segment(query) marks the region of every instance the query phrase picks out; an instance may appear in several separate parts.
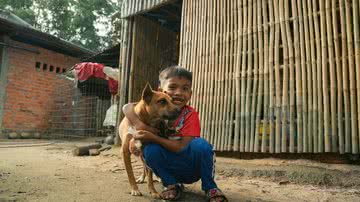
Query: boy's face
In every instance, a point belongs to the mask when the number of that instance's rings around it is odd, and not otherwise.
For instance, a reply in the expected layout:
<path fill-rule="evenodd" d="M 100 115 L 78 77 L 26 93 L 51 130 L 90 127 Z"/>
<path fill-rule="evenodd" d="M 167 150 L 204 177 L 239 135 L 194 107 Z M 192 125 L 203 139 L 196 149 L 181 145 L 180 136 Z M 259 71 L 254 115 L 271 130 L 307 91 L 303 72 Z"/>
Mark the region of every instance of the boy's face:
<path fill-rule="evenodd" d="M 166 93 L 172 98 L 172 102 L 176 105 L 180 107 L 184 107 L 190 99 L 192 94 L 191 87 L 191 82 L 187 79 L 183 77 L 175 76 L 177 77 L 172 77 L 162 82 L 162 83 L 159 90 L 160 90 Z"/>

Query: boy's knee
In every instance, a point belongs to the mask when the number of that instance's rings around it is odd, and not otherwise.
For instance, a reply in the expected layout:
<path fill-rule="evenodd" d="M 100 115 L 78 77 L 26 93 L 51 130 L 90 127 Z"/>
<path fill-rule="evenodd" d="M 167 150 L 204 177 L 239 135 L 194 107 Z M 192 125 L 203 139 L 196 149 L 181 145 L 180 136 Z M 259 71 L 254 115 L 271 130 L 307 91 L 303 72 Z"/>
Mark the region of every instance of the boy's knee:
<path fill-rule="evenodd" d="M 205 139 L 201 138 L 197 138 L 193 140 L 192 140 L 190 144 L 191 144 L 191 150 L 197 153 L 206 154 L 213 154 L 213 148 Z"/>
<path fill-rule="evenodd" d="M 163 150 L 165 150 L 160 145 L 156 144 L 150 144 L 146 145 L 143 151 L 143 155 L 146 161 L 152 161 L 156 160 L 160 158 Z"/>

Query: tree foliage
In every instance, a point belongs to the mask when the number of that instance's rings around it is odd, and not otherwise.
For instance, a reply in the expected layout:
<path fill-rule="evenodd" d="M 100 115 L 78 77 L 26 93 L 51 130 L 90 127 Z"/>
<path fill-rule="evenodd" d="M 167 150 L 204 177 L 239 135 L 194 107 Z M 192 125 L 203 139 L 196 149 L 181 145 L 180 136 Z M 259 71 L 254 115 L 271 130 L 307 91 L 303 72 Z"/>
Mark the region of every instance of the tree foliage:
<path fill-rule="evenodd" d="M 110 30 L 111 15 L 119 10 L 114 2 L 110 0 L 29 0 L 0 0 L 0 9 L 9 10 L 39 30 L 43 31 L 95 51 L 111 45 L 111 41 Z"/>

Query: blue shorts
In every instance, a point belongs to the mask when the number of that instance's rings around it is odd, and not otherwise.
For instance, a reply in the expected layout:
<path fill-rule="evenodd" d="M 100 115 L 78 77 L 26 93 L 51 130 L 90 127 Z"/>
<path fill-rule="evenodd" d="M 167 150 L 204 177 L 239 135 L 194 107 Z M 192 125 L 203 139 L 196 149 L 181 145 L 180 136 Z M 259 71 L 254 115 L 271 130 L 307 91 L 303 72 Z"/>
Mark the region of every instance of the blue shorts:
<path fill-rule="evenodd" d="M 215 154 L 211 145 L 203 138 L 195 138 L 184 148 L 179 152 L 171 152 L 157 144 L 150 144 L 146 145 L 143 152 L 145 161 L 155 174 L 161 178 L 164 185 L 165 186 L 181 183 L 190 184 L 201 179 L 202 183 L 202 188 L 205 192 L 210 189 L 217 188 L 215 181 L 214 183 L 215 167 Z"/>

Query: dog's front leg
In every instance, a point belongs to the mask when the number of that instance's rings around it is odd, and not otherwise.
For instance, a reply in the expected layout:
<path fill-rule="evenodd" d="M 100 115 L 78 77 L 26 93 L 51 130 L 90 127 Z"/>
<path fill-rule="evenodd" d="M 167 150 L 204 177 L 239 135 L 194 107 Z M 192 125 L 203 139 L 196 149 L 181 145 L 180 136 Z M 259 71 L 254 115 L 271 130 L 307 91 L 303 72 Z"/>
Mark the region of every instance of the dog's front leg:
<path fill-rule="evenodd" d="M 131 187 L 131 195 L 136 196 L 140 196 L 142 195 L 136 183 L 131 162 L 131 154 L 129 148 L 129 141 L 124 141 L 124 143 L 122 146 L 122 152 L 124 164 L 128 177 L 129 182 Z"/>
<path fill-rule="evenodd" d="M 136 181 L 138 184 L 141 184 L 145 182 L 146 174 L 146 168 L 144 165 L 143 171 L 141 175 Z"/>
<path fill-rule="evenodd" d="M 153 175 L 153 173 L 149 168 L 145 167 L 146 173 L 147 173 L 148 181 L 147 183 L 149 191 L 150 191 L 150 195 L 154 198 L 158 199 L 161 198 L 160 194 L 157 192 L 154 186 Z"/>

